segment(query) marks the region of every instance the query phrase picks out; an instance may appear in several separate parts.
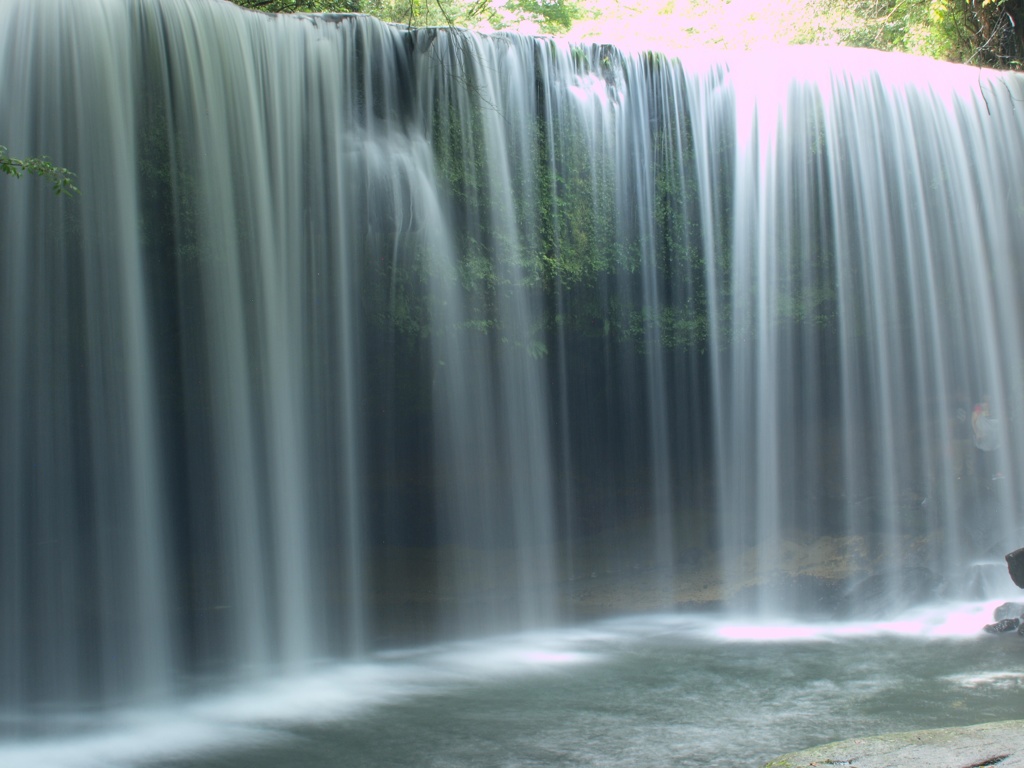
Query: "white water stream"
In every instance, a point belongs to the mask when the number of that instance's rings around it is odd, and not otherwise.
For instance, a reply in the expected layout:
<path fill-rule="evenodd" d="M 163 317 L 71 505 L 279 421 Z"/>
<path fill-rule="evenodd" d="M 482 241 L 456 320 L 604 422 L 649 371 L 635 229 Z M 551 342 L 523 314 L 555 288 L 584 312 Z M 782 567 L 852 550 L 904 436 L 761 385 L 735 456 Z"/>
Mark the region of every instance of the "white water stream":
<path fill-rule="evenodd" d="M 297 738 L 317 714 L 292 702 L 321 695 L 325 721 L 345 723 L 344 708 L 399 703 L 353 743 L 344 724 L 323 748 L 388 764 L 386 720 L 412 717 L 425 700 L 463 706 L 451 690 L 515 695 L 511 709 L 530 719 L 533 695 L 610 701 L 626 690 L 640 709 L 610 725 L 629 743 L 644 743 L 642 692 L 660 684 L 626 662 L 639 647 L 690 697 L 747 672 L 764 647 L 747 644 L 719 677 L 714 624 L 684 618 L 647 638 L 622 628 L 558 632 L 538 687 L 505 688 L 532 640 L 495 667 L 466 665 L 435 644 L 542 630 L 608 616 L 706 606 L 739 621 L 805 620 L 808 613 L 886 617 L 925 602 L 991 598 L 973 566 L 1023 545 L 1024 317 L 1020 244 L 1024 242 L 1024 77 L 898 56 L 805 49 L 755 56 L 669 58 L 523 37 L 398 28 L 355 16 L 267 17 L 215 0 L 0 0 L 0 139 L 14 156 L 47 155 L 76 172 L 81 195 L 59 198 L 37 180 L 0 178 L 0 720 L 5 750 L 72 762 L 110 744 L 109 765 L 154 745 Z M 550 719 L 470 730 L 430 753 L 440 765 L 491 763 Z M 957 693 L 949 675 L 1001 674 L 995 657 L 973 664 L 979 641 L 900 639 L 883 644 L 884 659 L 958 649 L 954 666 L 938 666 L 929 696 Z M 745 756 L 786 749 L 785 738 L 754 750 L 742 700 L 783 688 L 787 650 L 758 685 L 734 691 L 722 716 Z M 713 765 L 715 715 L 687 715 L 690 730 L 666 729 L 651 766 L 688 744 Z M 795 666 L 788 707 L 810 690 L 815 721 L 857 676 L 814 678 Z M 988 395 L 999 449 L 982 455 L 956 418 Z M 881 641 L 838 637 L 784 645 L 795 654 L 852 653 Z M 78 736 L 131 708 L 150 737 Z M 879 725 L 881 717 L 840 707 L 829 737 Z M 567 755 L 521 759 L 572 763 L 604 727 L 595 713 Z M 219 714 L 218 691 L 233 691 L 266 714 Z M 863 670 L 869 689 L 897 674 L 885 666 Z M 607 670 L 604 693 L 586 690 L 586 670 Z M 419 644 L 430 649 L 391 659 L 380 652 Z"/>

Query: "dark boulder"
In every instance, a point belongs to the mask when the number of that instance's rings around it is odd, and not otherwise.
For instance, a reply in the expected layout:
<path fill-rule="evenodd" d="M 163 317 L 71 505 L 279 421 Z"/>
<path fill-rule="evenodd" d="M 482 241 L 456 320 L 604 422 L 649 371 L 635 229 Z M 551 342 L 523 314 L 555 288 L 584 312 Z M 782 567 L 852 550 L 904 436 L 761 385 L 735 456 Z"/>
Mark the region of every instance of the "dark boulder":
<path fill-rule="evenodd" d="M 1018 618 L 1007 618 L 999 621 L 993 624 L 984 625 L 984 631 L 991 634 L 1001 634 L 1018 630 L 1021 626 L 1021 620 Z"/>
<path fill-rule="evenodd" d="M 998 622 L 1004 619 L 1013 618 L 1019 618 L 1024 617 L 1024 604 L 1013 602 L 1007 602 L 995 608 L 993 615 L 994 621 Z"/>
<path fill-rule="evenodd" d="M 1015 585 L 1024 590 L 1024 548 L 1020 548 L 1004 556 L 1007 563 L 1010 576 Z"/>

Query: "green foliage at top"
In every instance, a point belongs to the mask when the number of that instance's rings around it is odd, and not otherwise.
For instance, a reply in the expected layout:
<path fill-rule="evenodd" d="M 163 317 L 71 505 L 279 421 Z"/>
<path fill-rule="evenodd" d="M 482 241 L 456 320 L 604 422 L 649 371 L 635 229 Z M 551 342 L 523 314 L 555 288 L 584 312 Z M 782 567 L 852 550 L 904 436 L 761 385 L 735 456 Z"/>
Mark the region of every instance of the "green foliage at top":
<path fill-rule="evenodd" d="M 358 12 L 359 0 L 232 0 L 236 4 L 249 9 L 272 13 L 309 13 L 332 12 Z"/>
<path fill-rule="evenodd" d="M 45 156 L 19 159 L 10 156 L 7 147 L 0 145 L 0 171 L 15 178 L 19 178 L 26 173 L 39 177 L 50 182 L 55 194 L 75 194 L 79 191 L 74 182 L 75 174 L 65 168 L 56 166 Z"/>
<path fill-rule="evenodd" d="M 492 0 L 231 0 L 236 4 L 249 9 L 271 13 L 362 13 L 374 16 L 388 22 L 405 24 L 418 27 L 442 25 L 447 26 L 474 27 L 485 24 L 497 29 L 508 27 L 522 21 L 533 21 L 541 31 L 552 33 L 567 31 L 575 20 L 585 12 L 578 0 L 506 0 L 499 2 Z"/>
<path fill-rule="evenodd" d="M 935 58 L 990 67 L 1017 69 L 1024 67 L 1024 0 L 809 0 L 801 5 L 790 0 L 768 0 L 746 16 L 737 16 L 728 0 L 659 0 L 634 7 L 615 0 L 231 0 L 242 7 L 273 13 L 306 12 L 353 12 L 369 14 L 387 21 L 415 26 L 439 25 L 503 29 L 527 22 L 540 31 L 557 34 L 569 31 L 577 21 L 586 20 L 585 36 L 603 42 L 614 42 L 626 31 L 631 43 L 654 48 L 702 46 L 745 48 L 763 41 L 775 43 L 827 43 L 919 54 Z"/>
<path fill-rule="evenodd" d="M 840 34 L 841 41 L 847 45 L 913 53 L 951 61 L 1005 69 L 1021 69 L 1024 61 L 1024 0 L 847 0 L 836 6 L 849 17 Z"/>

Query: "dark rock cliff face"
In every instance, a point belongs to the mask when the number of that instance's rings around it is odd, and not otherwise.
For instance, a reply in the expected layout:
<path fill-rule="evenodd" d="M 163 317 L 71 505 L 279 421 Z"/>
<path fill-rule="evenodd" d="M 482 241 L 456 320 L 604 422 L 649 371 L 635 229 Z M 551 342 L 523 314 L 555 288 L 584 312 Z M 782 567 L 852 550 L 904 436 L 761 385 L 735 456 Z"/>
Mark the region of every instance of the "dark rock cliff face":
<path fill-rule="evenodd" d="M 1020 548 L 1010 553 L 1005 556 L 1010 576 L 1014 584 L 1020 588 L 1024 589 L 1024 548 Z"/>

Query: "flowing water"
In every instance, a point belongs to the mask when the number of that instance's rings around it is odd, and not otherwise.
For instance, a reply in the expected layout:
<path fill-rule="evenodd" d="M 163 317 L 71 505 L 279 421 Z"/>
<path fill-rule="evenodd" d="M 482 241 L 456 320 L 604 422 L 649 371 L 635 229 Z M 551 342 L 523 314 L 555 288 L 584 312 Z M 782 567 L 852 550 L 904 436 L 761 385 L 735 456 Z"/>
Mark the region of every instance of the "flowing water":
<path fill-rule="evenodd" d="M 486 665 L 434 675 L 437 650 L 383 662 L 381 652 L 575 625 L 620 613 L 713 610 L 740 620 L 888 618 L 923 602 L 990 599 L 1003 585 L 1002 555 L 1024 542 L 1020 516 L 1024 347 L 1019 246 L 1024 240 L 1024 77 L 865 51 L 796 49 L 760 56 L 678 58 L 517 36 L 400 28 L 357 16 L 266 17 L 218 0 L 0 0 L 0 139 L 14 156 L 47 155 L 76 172 L 81 195 L 58 198 L 38 180 L 0 178 L 0 729 L 11 741 L 63 734 L 127 707 L 200 707 L 218 691 L 311 675 L 399 675 L 391 716 L 432 733 L 430 702 L 505 716 L 494 701 L 530 695 L 530 684 L 492 683 Z M 510 706 L 540 727 L 566 698 L 602 698 L 588 686 L 644 691 L 637 656 L 666 671 L 673 693 L 745 673 L 758 699 L 778 688 L 784 662 L 749 671 L 761 648 L 715 641 L 685 624 L 644 639 L 559 637 L 589 674 L 532 676 L 555 710 Z M 324 730 L 321 748 L 377 754 L 383 720 Z M 484 728 L 430 758 L 450 765 L 514 747 Z M 938 677 L 999 671 L 935 646 L 892 641 L 950 661 Z M 973 447 L 969 413 L 986 396 L 991 404 L 995 452 Z M 810 653 L 870 653 L 874 641 L 772 646 Z M 658 743 L 705 744 L 698 724 Z M 827 738 L 880 724 L 853 711 L 850 728 L 832 727 Z M 600 710 L 564 727 L 586 734 L 603 722 Z M 889 667 L 863 670 L 868 688 L 892 676 Z M 857 681 L 827 676 L 818 692 Z M 238 733 L 259 740 L 262 726 L 238 725 Z M 369 702 L 391 695 L 355 685 Z"/>
<path fill-rule="evenodd" d="M 173 708 L 146 709 L 74 723 L 88 733 L 0 749 L 0 761 L 13 768 L 44 765 L 54 768 L 145 766 L 168 768 L 295 766 L 713 766 L 723 768 L 754 768 L 786 752 L 830 741 L 886 732 L 963 725 L 1017 718 L 1024 675 L 1018 637 L 978 636 L 988 613 L 975 604 L 916 611 L 888 624 L 736 625 L 699 616 L 655 615 L 552 631 L 391 652 L 353 663 L 324 666 L 305 676 L 273 680 L 191 700 Z"/>

